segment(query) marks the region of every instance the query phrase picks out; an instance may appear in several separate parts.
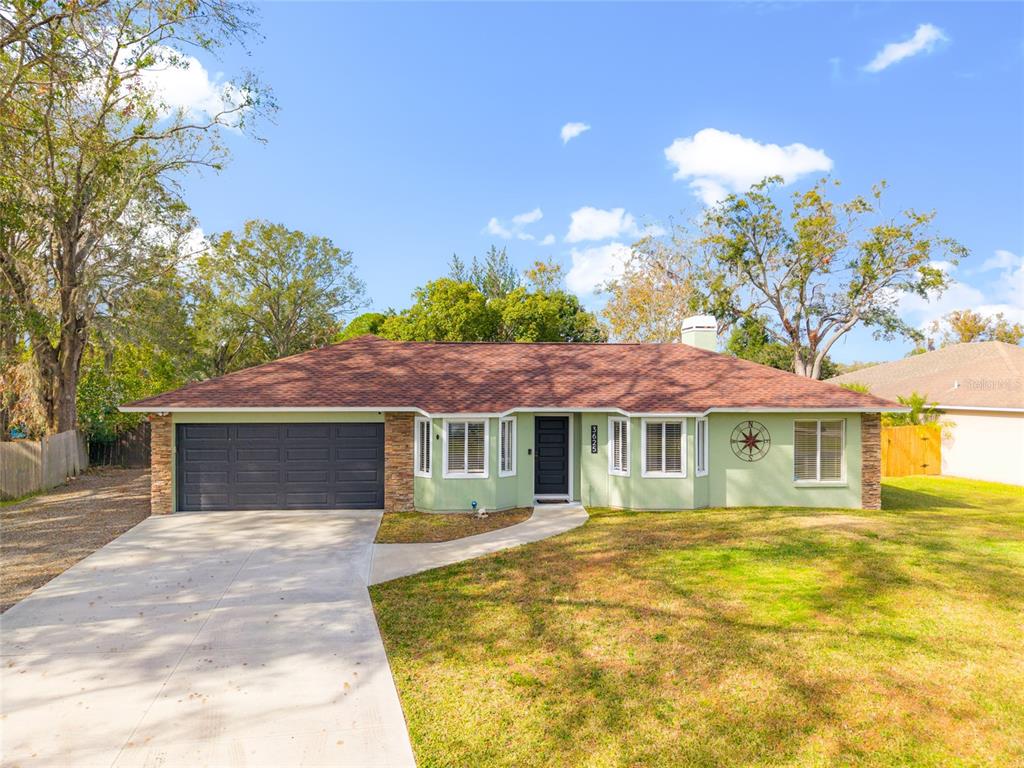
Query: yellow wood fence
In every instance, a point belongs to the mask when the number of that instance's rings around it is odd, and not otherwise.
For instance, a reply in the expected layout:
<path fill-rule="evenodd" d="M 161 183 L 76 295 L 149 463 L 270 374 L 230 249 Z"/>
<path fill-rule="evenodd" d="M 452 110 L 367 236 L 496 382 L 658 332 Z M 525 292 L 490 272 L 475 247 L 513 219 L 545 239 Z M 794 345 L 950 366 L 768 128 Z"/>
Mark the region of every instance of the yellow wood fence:
<path fill-rule="evenodd" d="M 882 477 L 897 477 L 909 475 L 937 475 L 941 473 L 941 426 L 934 425 L 916 425 L 883 427 L 881 433 Z"/>

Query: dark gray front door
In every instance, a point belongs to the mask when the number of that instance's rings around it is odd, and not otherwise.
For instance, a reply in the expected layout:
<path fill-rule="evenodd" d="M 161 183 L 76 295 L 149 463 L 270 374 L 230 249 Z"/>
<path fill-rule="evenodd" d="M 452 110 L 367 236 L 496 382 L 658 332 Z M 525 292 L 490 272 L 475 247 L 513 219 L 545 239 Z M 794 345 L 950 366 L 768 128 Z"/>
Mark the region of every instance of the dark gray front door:
<path fill-rule="evenodd" d="M 384 485 L 384 425 L 380 423 L 298 423 L 290 424 L 178 424 L 176 435 L 177 500 L 179 510 L 332 509 L 375 509 L 383 507 Z"/>
<path fill-rule="evenodd" d="M 567 495 L 569 475 L 569 434 L 568 430 L 569 420 L 567 416 L 536 416 L 535 421 L 535 495 Z"/>

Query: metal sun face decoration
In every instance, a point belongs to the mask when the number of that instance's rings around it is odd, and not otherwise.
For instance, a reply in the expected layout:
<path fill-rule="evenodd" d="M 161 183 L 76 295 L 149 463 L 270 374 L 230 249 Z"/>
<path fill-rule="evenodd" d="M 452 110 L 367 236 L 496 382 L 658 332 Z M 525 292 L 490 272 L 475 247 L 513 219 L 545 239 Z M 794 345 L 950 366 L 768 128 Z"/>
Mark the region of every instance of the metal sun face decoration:
<path fill-rule="evenodd" d="M 770 434 L 764 425 L 756 421 L 748 420 L 737 425 L 732 433 L 730 442 L 734 454 L 739 458 L 748 462 L 758 461 L 768 453 L 771 442 Z"/>

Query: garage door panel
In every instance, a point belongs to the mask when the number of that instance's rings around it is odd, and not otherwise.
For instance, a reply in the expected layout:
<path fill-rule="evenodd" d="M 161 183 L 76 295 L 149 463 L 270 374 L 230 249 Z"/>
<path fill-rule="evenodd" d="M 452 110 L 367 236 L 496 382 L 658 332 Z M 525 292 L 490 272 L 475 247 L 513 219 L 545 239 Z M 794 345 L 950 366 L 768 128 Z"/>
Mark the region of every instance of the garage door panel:
<path fill-rule="evenodd" d="M 287 424 L 282 427 L 284 427 L 284 438 L 287 440 L 312 440 L 317 442 L 321 442 L 331 437 L 331 430 L 330 425 L 324 424 Z"/>
<path fill-rule="evenodd" d="M 328 469 L 318 470 L 305 469 L 301 470 L 296 470 L 288 469 L 284 480 L 288 483 L 329 483 L 331 474 Z"/>
<path fill-rule="evenodd" d="M 237 425 L 233 425 L 235 433 L 239 439 L 246 440 L 266 440 L 274 442 L 280 440 L 280 425 L 274 424 L 241 424 Z"/>
<path fill-rule="evenodd" d="M 194 484 L 225 485 L 228 483 L 229 473 L 227 469 L 211 471 L 207 470 L 188 470 L 183 473 L 183 479 L 186 484 Z"/>
<path fill-rule="evenodd" d="M 279 462 L 281 458 L 281 449 L 276 446 L 255 447 L 239 446 L 236 449 L 235 461 L 263 462 Z"/>
<path fill-rule="evenodd" d="M 190 447 L 185 449 L 185 460 L 191 462 L 217 462 L 226 463 L 229 459 L 227 448 L 194 448 Z"/>
<path fill-rule="evenodd" d="M 383 506 L 383 423 L 311 424 L 178 425 L 177 472 L 179 507 L 184 510 L 307 508 L 379 508 Z"/>
<path fill-rule="evenodd" d="M 229 425 L 213 425 L 189 424 L 187 425 L 181 425 L 181 431 L 186 439 L 192 440 L 207 439 L 223 440 L 227 438 L 229 429 Z"/>
<path fill-rule="evenodd" d="M 285 461 L 329 461 L 331 457 L 330 447 L 326 445 L 319 446 L 299 447 L 286 447 L 285 452 Z"/>

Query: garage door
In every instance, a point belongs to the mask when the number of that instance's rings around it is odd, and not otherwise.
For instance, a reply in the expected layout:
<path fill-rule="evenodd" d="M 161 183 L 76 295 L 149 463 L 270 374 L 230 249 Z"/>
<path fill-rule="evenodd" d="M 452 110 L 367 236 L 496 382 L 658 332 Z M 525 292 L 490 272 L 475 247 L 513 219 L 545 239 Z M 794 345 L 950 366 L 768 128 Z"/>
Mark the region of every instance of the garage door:
<path fill-rule="evenodd" d="M 181 424 L 176 431 L 177 505 L 180 510 L 322 509 L 375 509 L 384 507 L 384 425 L 380 423 L 346 423 L 302 424 Z"/>

